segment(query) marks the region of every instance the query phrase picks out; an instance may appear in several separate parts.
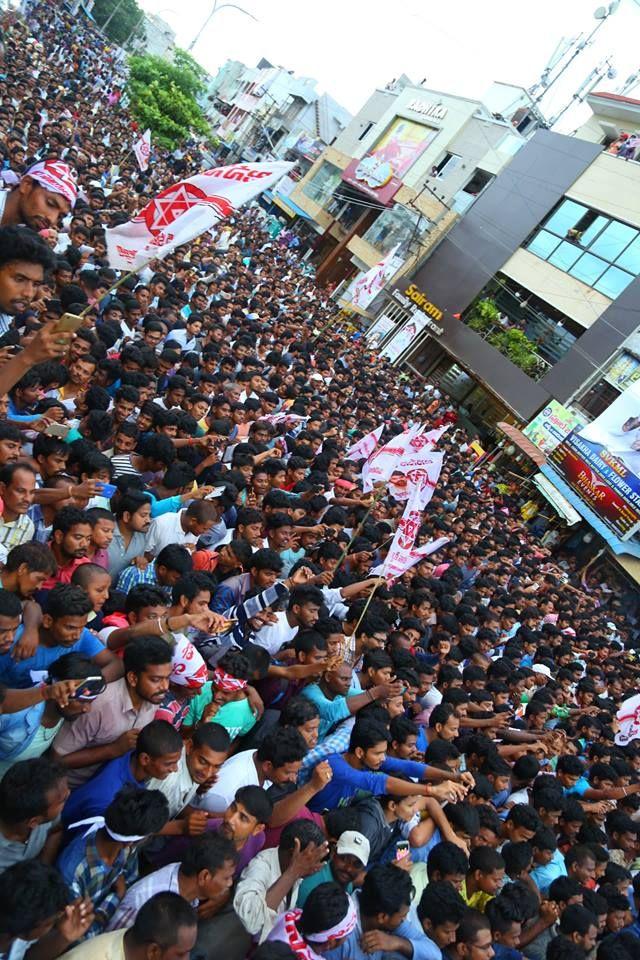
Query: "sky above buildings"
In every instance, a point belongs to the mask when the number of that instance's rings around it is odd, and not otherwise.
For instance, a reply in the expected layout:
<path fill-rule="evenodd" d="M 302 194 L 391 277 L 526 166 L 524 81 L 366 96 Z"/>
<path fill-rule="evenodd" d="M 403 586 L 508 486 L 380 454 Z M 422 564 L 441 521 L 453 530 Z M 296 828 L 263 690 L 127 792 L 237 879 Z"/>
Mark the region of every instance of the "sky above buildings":
<path fill-rule="evenodd" d="M 428 88 L 480 99 L 493 79 L 529 87 L 536 80 L 560 39 L 589 33 L 596 24 L 593 14 L 599 5 L 595 0 L 428 0 L 322 0 L 316 3 L 293 0 L 241 0 L 241 5 L 258 17 L 257 23 L 233 8 L 219 9 L 196 46 L 193 54 L 212 74 L 230 57 L 254 66 L 261 56 L 300 75 L 315 77 L 320 91 L 326 91 L 354 114 L 375 87 L 383 86 L 403 72 L 418 84 L 424 77 Z M 640 6 L 633 0 L 622 0 L 619 9 L 600 29 L 591 47 L 578 57 L 542 103 L 551 115 L 570 99 L 573 91 L 603 57 L 610 54 L 618 74 L 615 79 L 601 81 L 596 89 L 617 91 L 630 74 L 640 69 Z M 142 0 L 143 9 L 161 15 L 177 33 L 178 44 L 187 48 L 213 6 L 213 0 Z M 567 113 L 559 129 L 570 133 L 590 111 L 576 107 Z M 640 98 L 640 84 L 632 95 Z"/>

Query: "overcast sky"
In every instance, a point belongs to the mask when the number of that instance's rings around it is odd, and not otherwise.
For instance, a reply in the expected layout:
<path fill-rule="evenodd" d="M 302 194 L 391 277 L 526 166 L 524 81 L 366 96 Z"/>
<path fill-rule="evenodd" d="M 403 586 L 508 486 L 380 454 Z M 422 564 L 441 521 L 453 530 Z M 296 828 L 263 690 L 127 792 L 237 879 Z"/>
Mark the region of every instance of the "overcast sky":
<path fill-rule="evenodd" d="M 253 67 L 261 56 L 300 75 L 316 78 L 320 92 L 325 90 L 354 114 L 376 86 L 382 86 L 404 71 L 416 84 L 426 77 L 428 88 L 479 98 L 493 79 L 529 87 L 535 81 L 561 37 L 588 33 L 596 23 L 592 14 L 599 5 L 597 0 L 443 0 L 321 0 L 315 3 L 292 0 L 240 0 L 241 5 L 258 17 L 257 23 L 233 8 L 219 9 L 194 49 L 194 56 L 212 73 L 228 58 L 240 60 Z M 640 7 L 635 0 L 623 0 L 618 10 L 600 29 L 591 48 L 578 57 L 543 103 L 557 110 L 601 58 L 611 53 L 618 72 L 617 79 L 600 82 L 597 89 L 616 90 L 632 72 L 640 68 Z M 143 9 L 160 14 L 176 31 L 179 44 L 187 48 L 211 9 L 214 0 L 142 0 Z M 580 108 L 570 111 L 559 129 L 570 133 L 585 114 Z M 640 99 L 640 85 L 634 95 Z"/>

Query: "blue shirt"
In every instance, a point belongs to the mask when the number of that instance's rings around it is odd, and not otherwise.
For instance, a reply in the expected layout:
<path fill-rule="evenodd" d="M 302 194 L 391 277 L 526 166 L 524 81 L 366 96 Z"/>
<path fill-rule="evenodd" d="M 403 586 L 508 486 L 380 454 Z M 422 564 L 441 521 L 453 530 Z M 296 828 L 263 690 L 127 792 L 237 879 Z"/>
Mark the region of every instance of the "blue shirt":
<path fill-rule="evenodd" d="M 586 777 L 582 776 L 571 788 L 564 788 L 564 795 L 567 796 L 574 795 L 583 796 L 586 791 L 592 787 Z"/>
<path fill-rule="evenodd" d="M 531 877 L 537 886 L 543 896 L 546 896 L 550 884 L 556 879 L 561 876 L 566 876 L 567 872 L 563 855 L 560 851 L 556 849 L 551 860 L 545 865 L 537 865 L 531 872 Z"/>
<path fill-rule="evenodd" d="M 348 805 L 353 798 L 359 799 L 370 796 L 380 796 L 387 792 L 387 776 L 383 773 L 356 769 L 350 766 L 342 755 L 335 754 L 326 758 L 332 770 L 332 780 L 308 802 L 309 809 L 316 812 Z"/>
<path fill-rule="evenodd" d="M 120 789 L 126 784 L 131 784 L 141 789 L 145 789 L 146 783 L 137 781 L 134 777 L 132 771 L 133 750 L 110 761 L 102 767 L 98 773 L 85 783 L 73 790 L 62 812 L 62 821 L 66 826 L 90 817 L 102 815 Z"/>
<path fill-rule="evenodd" d="M 27 659 L 20 661 L 14 661 L 11 656 L 11 650 L 0 657 L 0 680 L 11 688 L 28 688 L 34 686 L 36 681 L 32 679 L 31 672 L 47 672 L 51 664 L 61 656 L 73 652 L 77 652 L 91 659 L 100 653 L 105 649 L 104 645 L 92 632 L 85 628 L 82 632 L 78 641 L 69 646 L 61 646 L 47 647 L 39 645 L 34 655 Z M 13 648 L 22 634 L 24 628 L 20 626 L 16 632 Z"/>
<path fill-rule="evenodd" d="M 20 755 L 30 744 L 39 729 L 46 704 L 42 702 L 24 710 L 0 716 L 0 760 L 9 761 Z"/>
<path fill-rule="evenodd" d="M 333 700 L 327 698 L 318 683 L 311 683 L 303 688 L 300 694 L 317 706 L 320 716 L 319 737 L 320 741 L 336 723 L 347 718 L 351 715 L 347 702 L 347 698 L 341 695 L 336 695 Z M 352 687 L 346 696 L 351 696 L 361 693 L 362 691 Z"/>

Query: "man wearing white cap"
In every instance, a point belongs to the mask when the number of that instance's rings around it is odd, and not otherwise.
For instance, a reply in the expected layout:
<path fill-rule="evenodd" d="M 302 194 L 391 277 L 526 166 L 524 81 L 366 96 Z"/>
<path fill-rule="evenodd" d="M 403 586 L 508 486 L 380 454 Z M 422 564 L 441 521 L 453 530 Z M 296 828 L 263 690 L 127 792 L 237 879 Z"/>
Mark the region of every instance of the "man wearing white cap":
<path fill-rule="evenodd" d="M 16 187 L 8 192 L 0 190 L 0 226 L 17 225 L 24 224 L 37 231 L 57 227 L 61 219 L 73 209 L 77 198 L 77 186 L 74 174 L 66 163 L 56 160 L 48 160 L 36 163 L 29 168 Z"/>
<path fill-rule="evenodd" d="M 331 882 L 338 883 L 347 893 L 351 893 L 360 876 L 364 876 L 364 869 L 368 863 L 370 852 L 369 840 L 363 834 L 353 830 L 347 830 L 342 833 L 333 847 L 332 856 L 319 871 L 303 880 L 298 891 L 297 906 L 302 907 L 312 890 L 322 883 Z"/>

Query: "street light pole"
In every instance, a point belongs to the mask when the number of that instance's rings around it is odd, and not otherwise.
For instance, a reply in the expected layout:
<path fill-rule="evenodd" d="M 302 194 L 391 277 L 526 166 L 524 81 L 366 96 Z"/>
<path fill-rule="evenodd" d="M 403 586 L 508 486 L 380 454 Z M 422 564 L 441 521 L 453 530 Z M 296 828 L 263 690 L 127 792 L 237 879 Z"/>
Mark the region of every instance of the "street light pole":
<path fill-rule="evenodd" d="M 251 12 L 234 3 L 224 3 L 218 6 L 218 0 L 214 0 L 213 6 L 210 12 L 202 26 L 191 42 L 188 48 L 188 52 L 191 52 L 200 38 L 202 34 L 215 14 L 225 8 L 230 8 L 235 9 L 246 15 L 257 22 L 258 18 L 254 16 Z"/>

